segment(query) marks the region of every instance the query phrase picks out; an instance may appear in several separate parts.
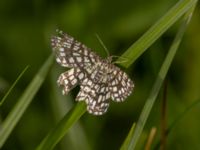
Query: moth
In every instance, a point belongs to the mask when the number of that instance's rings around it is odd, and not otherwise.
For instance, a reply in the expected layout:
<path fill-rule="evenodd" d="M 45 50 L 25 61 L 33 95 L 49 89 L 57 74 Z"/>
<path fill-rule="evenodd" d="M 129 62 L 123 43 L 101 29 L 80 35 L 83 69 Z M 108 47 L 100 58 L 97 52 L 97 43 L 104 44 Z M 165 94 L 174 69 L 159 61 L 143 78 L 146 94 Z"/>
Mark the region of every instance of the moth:
<path fill-rule="evenodd" d="M 70 68 L 71 69 L 65 72 L 60 75 L 57 81 L 58 85 L 63 87 L 62 93 L 66 94 L 76 86 L 80 84 L 80 91 L 76 97 L 76 101 L 85 101 L 87 105 L 87 111 L 94 115 L 100 115 L 104 114 L 107 110 L 109 106 L 110 100 L 111 99 L 116 102 L 122 102 L 132 93 L 134 85 L 130 78 L 128 77 L 126 73 L 112 63 L 112 56 L 108 57 L 104 59 L 99 56 L 89 48 L 75 39 L 69 35 L 63 32 L 64 31 L 57 30 L 57 34 L 51 38 L 51 45 L 56 58 L 57 63 L 64 67 Z"/>

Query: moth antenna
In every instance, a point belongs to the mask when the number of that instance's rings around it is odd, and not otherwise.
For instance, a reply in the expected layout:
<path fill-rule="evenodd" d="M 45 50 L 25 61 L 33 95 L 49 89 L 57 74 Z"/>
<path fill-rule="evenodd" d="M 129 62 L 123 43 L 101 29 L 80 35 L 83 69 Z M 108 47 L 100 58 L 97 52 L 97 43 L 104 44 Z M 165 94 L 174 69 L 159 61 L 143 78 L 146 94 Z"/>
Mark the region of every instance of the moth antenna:
<path fill-rule="evenodd" d="M 107 58 L 108 56 L 109 58 L 110 54 L 107 48 L 97 33 L 95 35 L 96 37 L 100 43 L 102 47 L 103 47 L 107 54 Z"/>

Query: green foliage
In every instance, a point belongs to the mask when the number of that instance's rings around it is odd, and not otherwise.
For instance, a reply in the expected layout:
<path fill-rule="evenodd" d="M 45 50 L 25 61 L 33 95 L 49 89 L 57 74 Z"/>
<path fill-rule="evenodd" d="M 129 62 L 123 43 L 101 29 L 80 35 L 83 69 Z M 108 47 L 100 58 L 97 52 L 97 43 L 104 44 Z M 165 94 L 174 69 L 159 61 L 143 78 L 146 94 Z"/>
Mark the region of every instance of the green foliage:
<path fill-rule="evenodd" d="M 184 34 L 187 26 L 191 18 L 194 9 L 194 5 L 191 10 L 191 8 L 185 16 L 183 20 L 183 22 L 177 33 L 177 34 L 174 40 L 166 57 L 157 76 L 156 81 L 155 81 L 151 91 L 147 99 L 138 121 L 139 122 L 131 139 L 127 149 L 132 150 L 130 149 L 135 149 L 137 143 L 148 118 L 151 110 L 154 104 L 163 82 L 166 77 L 167 73 L 176 53 L 181 41 Z M 130 132 L 132 132 L 131 130 Z"/>
<path fill-rule="evenodd" d="M 0 107 L 2 105 L 8 96 L 16 85 L 17 83 L 23 75 L 27 70 L 29 66 L 25 67 L 25 68 L 20 74 L 12 85 L 8 91 L 5 95 L 0 102 Z"/>
<path fill-rule="evenodd" d="M 196 4 L 197 0 L 181 0 L 174 5 L 174 1 L 145 1 L 139 2 L 127 0 L 122 2 L 118 1 L 96 1 L 77 2 L 73 1 L 47 2 L 43 1 L 31 3 L 23 3 L 19 1 L 18 3 L 0 2 L 0 6 L 2 22 L 0 26 L 2 33 L 0 36 L 0 43 L 3 50 L 0 61 L 0 76 L 2 84 L 9 84 L 16 76 L 16 72 L 26 64 L 31 64 L 31 69 L 28 75 L 28 79 L 25 77 L 21 78 L 24 82 L 18 85 L 15 83 L 11 86 L 12 92 L 8 91 L 5 96 L 9 95 L 6 100 L 3 97 L 4 104 L 0 108 L 0 114 L 2 117 L 0 124 L 0 147 L 4 149 L 32 149 L 37 147 L 38 150 L 61 149 L 76 149 L 73 145 L 70 136 L 77 136 L 76 131 L 72 130 L 78 120 L 79 126 L 77 131 L 81 132 L 84 131 L 75 143 L 79 149 L 84 142 L 89 143 L 89 147 L 85 145 L 81 149 L 120 149 L 135 149 L 136 144 L 141 144 L 140 140 L 141 134 L 146 134 L 152 126 L 160 127 L 159 108 L 160 110 L 159 101 L 155 101 L 159 93 L 163 81 L 168 73 L 170 86 L 168 95 L 170 108 L 167 118 L 171 123 L 175 119 L 174 114 L 179 114 L 186 104 L 188 99 L 192 100 L 196 97 L 199 97 L 198 74 L 200 73 L 198 69 L 194 67 L 188 67 L 188 65 L 193 66 L 193 61 L 186 61 L 191 57 L 188 55 L 195 55 L 192 59 L 197 67 L 200 63 L 199 52 L 194 50 L 200 48 L 197 31 L 199 26 L 199 14 L 195 14 L 184 40 L 183 35 L 191 18 L 194 5 Z M 44 82 L 55 58 L 51 55 L 41 67 L 42 62 L 50 53 L 50 39 L 51 33 L 57 26 L 75 37 L 90 47 L 96 50 L 100 55 L 104 56 L 105 52 L 96 39 L 90 36 L 97 32 L 108 48 L 111 55 L 121 55 L 117 61 L 122 63 L 120 65 L 128 69 L 128 73 L 130 77 L 134 76 L 135 89 L 132 95 L 128 98 L 126 102 L 119 104 L 112 103 L 107 114 L 100 117 L 92 116 L 85 113 L 86 109 L 85 103 L 70 104 L 70 100 L 74 98 L 77 93 L 78 89 L 73 90 L 67 97 L 61 95 L 60 89 L 57 89 L 56 78 L 62 71 L 54 68 L 50 74 L 53 83 Z M 168 136 L 167 148 L 177 149 L 177 138 L 181 144 L 183 150 L 193 146 L 193 149 L 199 149 L 198 139 L 200 138 L 198 132 L 198 126 L 200 123 L 196 118 L 198 113 L 191 111 L 191 114 L 182 113 L 182 116 L 192 115 L 193 117 L 186 118 L 182 123 L 178 129 L 170 130 L 175 136 Z M 62 100 L 62 105 L 72 109 L 68 112 L 64 111 L 63 116 L 60 116 L 53 111 L 54 103 L 51 104 L 49 99 L 56 101 Z M 182 39 L 184 41 L 177 56 L 178 57 L 174 57 Z M 186 132 L 192 137 L 186 140 L 186 137 L 181 135 Z M 159 135 L 152 143 L 159 143 Z M 131 128 L 128 134 L 131 122 L 137 122 Z M 178 22 L 183 15 L 185 15 L 182 23 Z M 169 43 L 176 34 L 175 39 L 171 45 Z M 25 91 L 24 84 L 30 83 Z M 7 89 L 0 89 L 2 95 Z M 33 77 L 37 69 L 41 68 L 37 74 Z M 64 109 L 61 105 L 55 109 Z M 129 45 L 132 45 L 126 50 L 122 50 Z M 192 130 L 185 131 L 185 128 L 191 128 Z M 144 33 L 139 39 L 137 35 Z M 140 115 L 140 109 L 143 107 L 142 113 Z M 28 9 L 19 9 L 19 6 Z M 195 36 L 194 40 L 190 40 L 190 38 Z M 164 52 L 170 47 L 168 53 Z M 167 71 L 172 68 L 172 73 Z M 67 139 L 62 143 L 64 137 Z M 155 80 L 151 89 L 152 83 L 150 83 Z M 21 98 L 16 98 L 21 94 Z M 59 118 L 59 122 L 54 118 Z M 187 48 L 191 50 L 186 52 Z M 33 99 L 34 103 L 30 105 Z M 132 72 L 134 66 L 134 74 Z"/>
<path fill-rule="evenodd" d="M 16 125 L 19 121 L 27 108 L 42 84 L 44 80 L 45 79 L 53 61 L 53 55 L 51 55 L 47 60 L 45 63 L 41 68 L 32 81 L 22 95 L 15 106 L 9 114 L 3 123 L 1 127 L 0 138 L 0 147 L 2 147 L 4 143 L 7 139 Z"/>

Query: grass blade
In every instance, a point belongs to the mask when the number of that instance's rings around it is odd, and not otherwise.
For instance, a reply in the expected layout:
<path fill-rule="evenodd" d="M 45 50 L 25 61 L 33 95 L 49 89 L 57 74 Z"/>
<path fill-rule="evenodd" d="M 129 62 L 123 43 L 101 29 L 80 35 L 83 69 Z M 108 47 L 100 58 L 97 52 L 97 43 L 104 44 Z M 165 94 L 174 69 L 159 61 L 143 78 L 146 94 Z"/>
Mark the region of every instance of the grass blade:
<path fill-rule="evenodd" d="M 170 132 L 181 119 L 191 110 L 195 107 L 200 104 L 200 100 L 198 100 L 196 101 L 190 105 L 180 114 L 176 117 L 176 118 L 171 124 L 168 128 L 166 134 L 167 132 L 167 136 Z"/>
<path fill-rule="evenodd" d="M 134 133 L 134 128 L 135 130 L 136 123 L 133 123 L 133 124 L 128 134 L 121 147 L 120 150 L 124 150 L 128 149 L 128 146 Z"/>
<path fill-rule="evenodd" d="M 6 99 L 13 89 L 17 83 L 27 70 L 29 67 L 30 66 L 26 66 L 23 70 L 19 75 L 17 78 L 14 82 L 6 93 L 4 97 L 2 99 L 0 103 L 0 106 L 3 104 Z"/>
<path fill-rule="evenodd" d="M 147 142 L 145 146 L 145 150 L 150 150 L 153 142 L 155 138 L 157 130 L 157 128 L 153 127 L 150 132 L 148 137 Z"/>
<path fill-rule="evenodd" d="M 175 55 L 182 38 L 187 26 L 192 15 L 192 13 L 194 9 L 194 7 L 192 7 L 188 13 L 185 16 L 183 20 L 183 22 L 177 34 L 163 63 L 157 77 L 152 89 L 148 98 L 147 99 L 141 114 L 135 129 L 135 131 L 132 138 L 130 143 L 128 147 L 128 150 L 132 150 L 134 149 L 141 134 L 147 119 L 149 115 L 156 98 L 158 94 L 164 79 L 168 71 L 173 59 Z"/>
<path fill-rule="evenodd" d="M 72 107 L 74 99 L 72 95 L 69 93 L 68 95 L 64 96 L 60 94 L 60 88 L 57 87 L 55 82 L 55 78 L 57 78 L 57 73 L 55 72 L 59 72 L 59 69 L 53 69 L 53 71 L 51 71 L 51 75 L 52 89 L 50 92 L 51 93 L 50 96 L 51 106 L 53 110 L 53 113 L 55 117 L 55 121 L 57 122 L 61 120 L 70 109 Z M 64 136 L 59 144 L 60 149 L 66 149 L 67 146 L 70 149 L 77 150 L 84 149 L 89 150 L 91 149 L 90 146 L 87 135 L 86 134 L 81 122 L 79 121 L 77 121 L 70 129 L 68 133 Z M 79 141 L 81 142 L 76 142 Z"/>
<path fill-rule="evenodd" d="M 72 108 L 57 125 L 46 137 L 40 144 L 37 148 L 36 150 L 48 150 L 53 149 L 53 148 L 60 140 L 66 133 L 71 126 L 84 114 L 86 110 L 86 106 L 85 102 L 80 102 L 76 104 L 76 106 Z"/>
<path fill-rule="evenodd" d="M 188 106 L 187 107 L 183 112 L 178 115 L 167 129 L 166 132 L 166 136 L 168 136 L 172 130 L 181 119 L 191 110 L 195 107 L 200 104 L 200 99 L 199 99 L 195 101 L 190 105 Z M 159 149 L 159 148 L 161 141 L 160 139 L 155 145 L 153 149 L 155 150 Z"/>
<path fill-rule="evenodd" d="M 39 89 L 47 75 L 48 71 L 49 71 L 51 66 L 53 62 L 53 55 L 51 55 L 44 64 L 36 75 L 31 82 L 22 95 L 19 99 L 17 103 L 4 121 L 0 130 L 0 148 L 1 148 L 10 134 L 13 130 L 16 125 L 19 121 L 25 111 L 28 107 L 33 98 Z"/>
<path fill-rule="evenodd" d="M 168 29 L 185 13 L 198 1 L 196 0 L 181 0 L 173 7 L 159 20 L 139 39 L 124 53 L 119 61 L 123 61 L 122 58 L 127 58 L 128 61 L 126 63 L 122 64 L 125 67 L 127 67 L 131 65 L 140 55 L 144 53 L 149 46 L 154 42 Z"/>

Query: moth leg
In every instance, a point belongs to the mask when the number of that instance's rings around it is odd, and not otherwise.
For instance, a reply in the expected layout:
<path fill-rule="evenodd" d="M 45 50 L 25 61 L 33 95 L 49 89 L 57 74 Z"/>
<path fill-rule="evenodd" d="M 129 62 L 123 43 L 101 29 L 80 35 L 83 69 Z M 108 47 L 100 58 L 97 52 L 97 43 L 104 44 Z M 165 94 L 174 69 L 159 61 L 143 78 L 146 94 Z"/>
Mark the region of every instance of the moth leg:
<path fill-rule="evenodd" d="M 62 91 L 63 95 L 67 95 L 69 91 L 75 87 L 78 83 L 78 80 L 76 74 L 77 74 L 77 70 L 74 68 L 71 69 L 61 74 L 58 79 L 57 82 L 59 86 L 63 86 L 63 90 Z"/>

